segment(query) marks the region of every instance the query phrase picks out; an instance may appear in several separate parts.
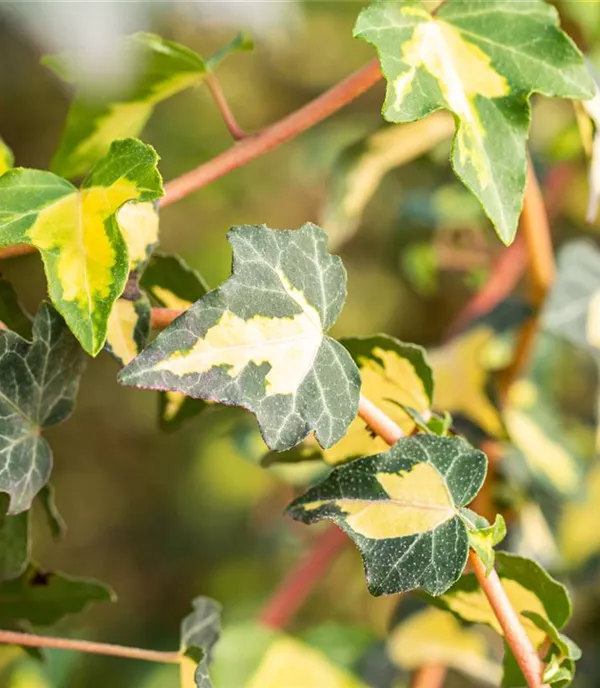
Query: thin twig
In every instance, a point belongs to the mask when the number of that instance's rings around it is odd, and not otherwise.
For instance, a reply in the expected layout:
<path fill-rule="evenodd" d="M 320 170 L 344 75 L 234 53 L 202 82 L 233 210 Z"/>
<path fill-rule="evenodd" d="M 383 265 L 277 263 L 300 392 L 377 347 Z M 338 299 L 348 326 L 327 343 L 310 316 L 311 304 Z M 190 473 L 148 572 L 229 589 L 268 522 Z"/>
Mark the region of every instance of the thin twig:
<path fill-rule="evenodd" d="M 505 639 L 510 647 L 517 662 L 530 688 L 541 688 L 543 668 L 542 663 L 523 627 L 517 614 L 513 608 L 496 571 L 492 570 L 490 574 L 486 576 L 485 567 L 482 561 L 472 550 L 469 555 L 470 564 L 483 591 L 486 596 L 503 631 Z"/>
<path fill-rule="evenodd" d="M 424 665 L 414 672 L 411 683 L 411 688 L 442 688 L 447 674 L 447 669 L 444 665 L 436 664 L 432 664 L 428 665 Z"/>
<path fill-rule="evenodd" d="M 335 526 L 330 526 L 316 541 L 306 556 L 297 563 L 270 598 L 259 616 L 259 621 L 263 624 L 273 628 L 281 629 L 286 627 L 294 617 L 316 585 L 319 583 L 338 555 L 348 543 L 346 535 Z"/>
<path fill-rule="evenodd" d="M 36 252 L 36 247 L 32 245 L 26 244 L 15 244 L 0 249 L 0 259 L 5 259 L 9 258 L 18 257 L 25 255 Z"/>
<path fill-rule="evenodd" d="M 118 657 L 163 663 L 180 663 L 180 654 L 176 652 L 157 651 L 131 647 L 65 638 L 42 636 L 5 630 L 0 630 L 0 644 L 6 644 L 42 648 L 48 648 L 114 656 Z"/>
<path fill-rule="evenodd" d="M 208 87 L 219 110 L 226 126 L 232 137 L 236 141 L 244 140 L 248 136 L 244 130 L 240 127 L 234 115 L 229 106 L 219 81 L 214 74 L 208 74 L 205 78 L 205 83 Z"/>
<path fill-rule="evenodd" d="M 166 184 L 165 194 L 160 202 L 161 207 L 169 205 L 200 189 L 229 172 L 264 154 L 282 143 L 291 139 L 334 113 L 369 89 L 382 79 L 379 61 L 375 59 L 353 74 L 298 110 L 265 129 L 256 135 L 245 139 L 206 163 Z"/>

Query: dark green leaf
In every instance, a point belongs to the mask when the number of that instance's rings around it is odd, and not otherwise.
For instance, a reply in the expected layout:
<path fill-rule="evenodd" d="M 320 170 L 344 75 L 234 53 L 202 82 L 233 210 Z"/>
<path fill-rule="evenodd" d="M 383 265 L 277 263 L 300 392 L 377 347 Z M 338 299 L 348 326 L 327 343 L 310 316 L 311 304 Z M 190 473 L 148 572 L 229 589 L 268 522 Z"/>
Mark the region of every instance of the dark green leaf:
<path fill-rule="evenodd" d="M 271 230 L 264 226 L 236 226 L 228 235 L 234 251 L 233 275 L 224 284 L 195 303 L 166 330 L 139 356 L 120 373 L 119 381 L 133 386 L 184 392 L 190 396 L 248 408 L 256 414 L 265 441 L 271 449 L 284 450 L 298 443 L 314 430 L 321 446 L 330 447 L 343 436 L 357 412 L 360 381 L 358 371 L 349 354 L 340 344 L 325 334 L 337 318 L 344 303 L 346 274 L 340 259 L 329 255 L 326 250 L 326 235 L 313 224 L 306 224 L 299 231 Z"/>
<path fill-rule="evenodd" d="M 0 276 L 0 321 L 10 330 L 18 334 L 27 339 L 31 338 L 32 328 L 32 319 L 28 313 L 24 310 L 12 285 L 9 281 Z"/>
<path fill-rule="evenodd" d="M 10 580 L 19 577 L 25 570 L 29 562 L 31 552 L 29 514 L 25 512 L 12 516 L 5 515 L 8 504 L 8 497 L 0 494 L 0 581 Z"/>
<path fill-rule="evenodd" d="M 45 572 L 35 564 L 31 564 L 25 572 L 17 579 L 0 583 L 0 598 L 3 602 L 0 606 L 0 626 L 4 627 L 20 622 L 27 622 L 35 626 L 50 626 L 67 614 L 79 613 L 95 602 L 114 601 L 115 597 L 113 591 L 105 585 L 91 579 L 69 577 L 59 572 Z"/>
<path fill-rule="evenodd" d="M 51 470 L 52 456 L 49 445 L 40 435 L 41 429 L 64 421 L 73 411 L 80 378 L 85 365 L 85 356 L 62 319 L 49 304 L 43 304 L 36 316 L 33 327 L 33 342 L 29 343 L 13 332 L 0 331 L 0 491 L 9 493 L 10 499 L 9 514 L 16 514 L 29 508 L 34 497 L 47 482 Z"/>
<path fill-rule="evenodd" d="M 340 526 L 356 543 L 363 557 L 369 589 L 373 595 L 392 594 L 422 587 L 434 595 L 442 594 L 459 578 L 467 561 L 468 549 L 468 532 L 461 509 L 475 497 L 484 480 L 487 464 L 485 455 L 460 438 L 444 438 L 433 435 L 419 435 L 402 439 L 386 452 L 354 461 L 335 469 L 329 477 L 289 505 L 288 512 L 293 518 L 310 524 L 326 518 Z"/>

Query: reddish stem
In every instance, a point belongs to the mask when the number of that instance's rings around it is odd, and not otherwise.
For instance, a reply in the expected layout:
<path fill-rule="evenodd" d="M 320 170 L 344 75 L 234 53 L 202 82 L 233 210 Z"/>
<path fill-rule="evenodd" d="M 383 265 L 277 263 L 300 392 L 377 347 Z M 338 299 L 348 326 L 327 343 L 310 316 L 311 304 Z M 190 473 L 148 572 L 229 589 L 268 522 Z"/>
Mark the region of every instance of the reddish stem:
<path fill-rule="evenodd" d="M 219 82 L 214 74 L 210 74 L 205 77 L 205 82 L 209 89 L 218 107 L 227 128 L 234 140 L 237 141 L 247 138 L 245 131 L 239 126 L 235 117 L 229 106 Z"/>
<path fill-rule="evenodd" d="M 172 204 L 235 169 L 264 154 L 282 143 L 291 139 L 334 113 L 366 91 L 383 78 L 378 61 L 375 59 L 362 68 L 303 107 L 254 136 L 245 139 L 226 151 L 191 171 L 169 182 L 165 187 L 165 194 L 160 202 L 161 207 Z"/>
<path fill-rule="evenodd" d="M 155 662 L 168 663 L 179 663 L 180 657 L 179 652 L 169 652 L 149 650 L 145 649 L 66 638 L 50 637 L 5 630 L 0 630 L 0 644 L 6 644 L 42 648 L 48 648 L 104 655 Z"/>
<path fill-rule="evenodd" d="M 312 548 L 289 573 L 269 600 L 259 617 L 259 621 L 263 624 L 275 628 L 285 628 L 290 622 L 301 607 L 306 599 L 330 567 L 337 556 L 347 544 L 348 540 L 344 533 L 335 526 L 330 526 L 315 542 Z"/>
<path fill-rule="evenodd" d="M 496 571 L 492 570 L 490 574 L 486 576 L 485 567 L 482 561 L 472 550 L 469 555 L 469 561 L 480 585 L 486 596 L 503 631 L 505 639 L 510 647 L 517 662 L 530 688 L 540 688 L 542 684 L 542 676 L 543 670 L 542 663 L 523 627 L 517 614 L 513 608 Z"/>
<path fill-rule="evenodd" d="M 447 673 L 447 669 L 444 665 L 433 664 L 429 665 L 424 665 L 414 672 L 411 684 L 411 688 L 440 688 L 443 686 Z"/>

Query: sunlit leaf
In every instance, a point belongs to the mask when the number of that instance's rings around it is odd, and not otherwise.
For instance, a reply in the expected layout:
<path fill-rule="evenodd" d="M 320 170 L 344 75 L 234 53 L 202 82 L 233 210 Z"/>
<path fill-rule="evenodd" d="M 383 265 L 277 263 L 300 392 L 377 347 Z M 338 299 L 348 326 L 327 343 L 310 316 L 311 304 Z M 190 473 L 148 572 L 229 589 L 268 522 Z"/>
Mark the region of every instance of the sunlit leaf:
<path fill-rule="evenodd" d="M 577 47 L 559 28 L 557 11 L 541 0 L 453 0 L 440 5 L 434 17 L 421 3 L 406 0 L 395 2 L 378 2 L 364 9 L 355 25 L 355 34 L 376 46 L 388 86 L 383 116 L 394 122 L 416 121 L 441 108 L 449 109 L 458 120 L 452 160 L 457 175 L 478 197 L 504 243 L 513 241 L 521 208 L 526 176 L 526 142 L 530 120 L 529 95 L 535 91 L 550 96 L 583 99 L 593 97 L 593 86 Z"/>
<path fill-rule="evenodd" d="M 208 288 L 201 276 L 179 256 L 158 253 L 153 255 L 140 280 L 140 284 L 159 306 L 172 309 L 186 309 L 208 292 Z M 197 415 L 206 408 L 206 403 L 200 399 L 195 399 L 176 391 L 166 391 L 159 394 L 159 423 L 163 430 L 176 430 L 187 420 Z"/>
<path fill-rule="evenodd" d="M 336 247 L 344 243 L 353 235 L 359 224 L 364 209 L 375 193 L 385 175 L 391 170 L 415 159 L 451 135 L 454 129 L 452 118 L 446 113 L 439 113 L 425 121 L 409 124 L 403 127 L 388 126 L 379 130 L 344 150 L 336 163 L 332 173 L 333 181 L 329 195 L 321 212 L 321 224 L 330 237 L 330 245 Z"/>
<path fill-rule="evenodd" d="M 307 223 L 299 230 L 271 230 L 264 226 L 233 227 L 228 236 L 234 252 L 233 276 L 220 287 L 197 301 L 120 374 L 119 381 L 133 386 L 184 392 L 191 396 L 247 408 L 256 414 L 265 441 L 271 449 L 284 450 L 298 443 L 314 430 L 320 445 L 328 448 L 341 438 L 356 415 L 360 382 L 357 368 L 345 348 L 325 334 L 337 318 L 345 300 L 345 271 L 340 259 L 327 254 L 323 230 Z"/>
<path fill-rule="evenodd" d="M 483 636 L 474 629 L 466 628 L 450 614 L 444 611 L 430 607 L 409 616 L 394 627 L 386 642 L 387 653 L 395 665 L 406 671 L 413 671 L 427 665 L 441 665 L 452 668 L 473 678 L 488 684 L 497 685 L 501 677 L 500 666 L 491 659 L 488 645 Z"/>
<path fill-rule="evenodd" d="M 567 623 L 572 613 L 571 603 L 566 588 L 554 579 L 538 564 L 533 560 L 504 552 L 496 552 L 496 567 L 504 588 L 528 635 L 538 649 L 543 643 L 547 635 L 523 612 L 533 612 L 547 619 L 560 630 Z M 478 583 L 474 574 L 470 573 L 461 577 L 459 581 L 440 597 L 429 599 L 434 603 L 452 612 L 463 620 L 472 623 L 482 623 L 490 626 L 500 634 L 503 634 L 498 621 Z"/>
<path fill-rule="evenodd" d="M 114 303 L 109 317 L 106 343 L 105 347 L 121 364 L 125 365 L 135 358 L 142 350 L 146 344 L 150 333 L 151 323 L 151 307 L 148 298 L 145 294 L 138 292 L 137 298 L 120 298 Z"/>
<path fill-rule="evenodd" d="M 467 561 L 468 537 L 465 515 L 460 512 L 477 494 L 485 476 L 487 463 L 485 455 L 460 438 L 444 438 L 433 435 L 419 435 L 402 439 L 386 452 L 354 461 L 335 469 L 329 477 L 288 506 L 288 513 L 294 518 L 309 524 L 328 518 L 341 527 L 355 542 L 362 554 L 370 593 L 375 595 L 390 594 L 421 587 L 435 595 L 441 594 L 459 578 Z"/>
<path fill-rule="evenodd" d="M 0 176 L 13 167 L 14 159 L 11 149 L 6 145 L 4 141 L 0 137 Z"/>
<path fill-rule="evenodd" d="M 49 292 L 53 302 L 85 349 L 94 356 L 102 347 L 106 336 L 107 324 L 112 304 L 124 289 L 129 270 L 129 257 L 126 242 L 114 214 L 128 201 L 149 201 L 162 195 L 162 183 L 157 168 L 158 157 L 152 148 L 134 139 L 114 142 L 107 156 L 98 162 L 79 190 L 67 181 L 49 172 L 21 168 L 7 172 L 0 179 L 0 245 L 19 243 L 32 244 L 40 250 L 47 275 Z"/>
<path fill-rule="evenodd" d="M 502 420 L 496 407 L 492 402 L 487 391 L 489 380 L 489 372 L 486 362 L 486 354 L 489 347 L 494 345 L 495 331 L 487 325 L 482 324 L 474 327 L 443 346 L 429 351 L 429 360 L 434 372 L 435 384 L 434 404 L 436 409 L 448 411 L 454 416 L 463 415 L 493 437 L 500 437 L 504 435 Z"/>
<path fill-rule="evenodd" d="M 97 602 L 114 601 L 115 597 L 111 589 L 105 585 L 91 579 L 69 577 L 59 572 L 45 572 L 33 563 L 18 579 L 0 583 L 0 597 L 2 601 L 0 608 L 0 625 L 5 627 L 18 622 L 27 622 L 35 626 L 50 626 L 68 614 L 84 611 L 90 604 Z"/>
<path fill-rule="evenodd" d="M 109 98 L 86 92 L 84 85 L 78 90 L 68 116 L 66 128 L 52 163 L 53 172 L 71 178 L 85 174 L 108 150 L 114 140 L 139 135 L 151 115 L 155 105 L 177 93 L 198 84 L 209 72 L 209 66 L 197 53 L 181 45 L 149 33 L 139 33 L 124 39 L 125 46 L 139 63 L 140 71 L 134 80 L 122 91 Z M 67 59 L 63 55 L 44 58 L 44 63 L 62 78 L 71 80 Z M 251 48 L 251 41 L 236 39 L 222 50 L 209 65 L 213 67 L 230 52 Z"/>
<path fill-rule="evenodd" d="M 209 675 L 208 668 L 211 650 L 219 638 L 221 631 L 221 605 L 210 598 L 201 596 L 194 599 L 193 604 L 194 611 L 183 619 L 181 627 L 181 640 L 180 644 L 181 662 L 180 666 L 181 688 L 214 688 Z"/>
<path fill-rule="evenodd" d="M 9 493 L 10 499 L 9 514 L 16 514 L 29 508 L 33 498 L 48 480 L 52 464 L 51 446 L 40 435 L 41 430 L 61 422 L 70 415 L 74 407 L 80 377 L 85 365 L 85 358 L 81 349 L 61 318 L 49 304 L 43 304 L 34 320 L 32 344 L 10 331 L 0 331 L 0 491 Z"/>
<path fill-rule="evenodd" d="M 129 270 L 140 274 L 158 244 L 159 238 L 159 216 L 157 204 L 152 202 L 143 203 L 129 202 L 122 206 L 117 214 L 117 222 L 125 240 L 127 246 L 129 258 Z"/>
<path fill-rule="evenodd" d="M 345 670 L 334 663 L 321 651 L 301 641 L 260 625 L 250 623 L 231 627 L 225 630 L 219 644 L 215 647 L 214 658 L 211 670 L 216 686 L 242 686 L 246 688 L 281 688 L 285 686 L 311 688 L 366 688 L 364 684 Z"/>
<path fill-rule="evenodd" d="M 29 562 L 31 552 L 29 514 L 25 512 L 13 516 L 5 515 L 8 499 L 5 495 L 0 495 L 0 581 L 9 580 L 19 577 L 25 570 Z"/>

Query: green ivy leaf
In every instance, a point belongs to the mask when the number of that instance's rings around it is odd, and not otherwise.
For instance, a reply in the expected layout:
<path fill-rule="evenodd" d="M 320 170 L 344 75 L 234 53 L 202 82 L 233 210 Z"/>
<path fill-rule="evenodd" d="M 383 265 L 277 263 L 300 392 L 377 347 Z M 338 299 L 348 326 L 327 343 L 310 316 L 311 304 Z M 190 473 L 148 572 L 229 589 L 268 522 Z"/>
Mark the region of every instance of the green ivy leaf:
<path fill-rule="evenodd" d="M 56 504 L 55 497 L 55 490 L 51 483 L 47 483 L 42 489 L 39 494 L 39 501 L 43 509 L 51 535 L 56 540 L 63 538 L 66 532 L 66 524 Z"/>
<path fill-rule="evenodd" d="M 119 374 L 122 383 L 139 387 L 179 391 L 195 397 L 248 408 L 256 414 L 265 441 L 271 449 L 284 450 L 298 443 L 314 430 L 319 443 L 327 449 L 340 439 L 357 413 L 360 380 L 358 370 L 344 347 L 324 334 L 338 317 L 344 302 L 346 275 L 340 259 L 326 252 L 326 234 L 310 222 L 298 230 L 271 230 L 264 226 L 233 227 L 228 236 L 234 252 L 233 276 L 221 286 L 196 302 Z"/>
<path fill-rule="evenodd" d="M 495 559 L 495 552 L 494 547 L 497 545 L 505 538 L 507 533 L 505 521 L 501 514 L 497 514 L 494 524 L 490 525 L 488 521 L 483 517 L 469 510 L 464 510 L 468 520 L 467 526 L 470 546 L 478 555 L 484 564 L 487 577 L 494 567 Z"/>
<path fill-rule="evenodd" d="M 90 604 L 97 602 L 112 601 L 116 599 L 113 591 L 107 586 L 91 579 L 69 577 L 59 572 L 44 572 L 35 564 L 31 564 L 23 574 L 17 579 L 0 583 L 0 597 L 2 601 L 0 608 L 0 626 L 5 627 L 22 622 L 27 622 L 35 626 L 50 626 L 68 614 L 84 611 Z"/>
<path fill-rule="evenodd" d="M 292 503 L 287 511 L 294 519 L 310 524 L 327 518 L 342 528 L 355 542 L 362 554 L 369 590 L 373 595 L 392 594 L 422 587 L 434 595 L 442 594 L 460 577 L 467 560 L 469 544 L 467 527 L 461 509 L 475 497 L 484 480 L 487 464 L 486 456 L 461 438 L 446 438 L 433 435 L 418 435 L 402 439 L 386 452 L 354 461 L 335 469 L 329 477 Z"/>
<path fill-rule="evenodd" d="M 378 50 L 383 72 L 388 83 L 383 115 L 392 122 L 413 122 L 441 108 L 449 109 L 458 120 L 452 162 L 457 175 L 479 199 L 503 242 L 509 244 L 514 239 L 526 181 L 526 143 L 530 121 L 529 96 L 534 92 L 557 97 L 588 99 L 594 95 L 593 84 L 575 44 L 560 29 L 556 10 L 541 0 L 455 0 L 442 4 L 434 17 L 419 3 L 406 0 L 395 2 L 379 2 L 364 9 L 357 20 L 354 35 L 372 43 Z"/>
<path fill-rule="evenodd" d="M 31 553 L 29 513 L 25 512 L 11 516 L 5 514 L 8 504 L 8 499 L 6 495 L 0 495 L 0 581 L 11 580 L 20 576 L 25 570 L 29 562 Z"/>
<path fill-rule="evenodd" d="M 0 179 L 0 245 L 23 243 L 34 245 L 40 250 L 48 279 L 49 292 L 53 302 L 85 349 L 94 356 L 102 347 L 106 337 L 107 323 L 112 305 L 125 286 L 129 270 L 129 256 L 124 237 L 114 214 L 128 201 L 148 201 L 162 196 L 162 183 L 157 168 L 158 157 L 152 148 L 135 139 L 127 139 L 113 143 L 107 156 L 99 161 L 78 190 L 67 181 L 49 172 L 19 168 L 5 173 Z"/>
<path fill-rule="evenodd" d="M 117 214 L 117 222 L 127 246 L 129 258 L 129 270 L 138 274 L 142 273 L 159 241 L 159 221 L 158 202 L 141 203 L 137 202 L 128 202 L 120 208 Z"/>
<path fill-rule="evenodd" d="M 394 627 L 386 641 L 387 653 L 394 665 L 405 671 L 414 671 L 429 664 L 439 664 L 456 670 L 476 680 L 495 685 L 500 681 L 501 673 L 500 666 L 492 660 L 490 649 L 483 635 L 475 628 L 467 628 L 449 613 L 430 607 L 415 612 L 403 619 Z"/>
<path fill-rule="evenodd" d="M 52 454 L 48 444 L 39 431 L 66 420 L 73 410 L 80 377 L 85 365 L 85 356 L 61 318 L 49 304 L 42 304 L 33 324 L 33 339 L 31 343 L 11 331 L 0 331 L 0 491 L 8 493 L 10 497 L 9 514 L 16 514 L 29 508 L 33 498 L 48 480 L 52 463 Z"/>
<path fill-rule="evenodd" d="M 13 167 L 14 159 L 13 154 L 10 148 L 6 145 L 4 141 L 0 138 L 0 175 L 4 174 L 7 171 Z"/>
<path fill-rule="evenodd" d="M 553 578 L 536 561 L 505 552 L 496 552 L 496 566 L 498 574 L 514 609 L 519 615 L 523 626 L 536 648 L 540 647 L 546 639 L 546 634 L 524 612 L 533 612 L 545 618 L 559 629 L 563 628 L 571 616 L 572 608 L 568 593 L 565 587 Z M 502 635 L 502 631 L 494 614 L 474 574 L 470 573 L 465 575 L 439 598 L 429 598 L 429 601 L 453 613 L 466 622 L 487 624 Z"/>
<path fill-rule="evenodd" d="M 114 139 L 138 136 L 148 121 L 156 104 L 186 89 L 196 85 L 229 53 L 252 48 L 251 41 L 238 37 L 216 55 L 208 64 L 195 52 L 181 45 L 149 33 L 139 33 L 124 39 L 126 46 L 135 56 L 141 66 L 141 70 L 131 85 L 112 99 L 99 99 L 97 94 L 86 93 L 84 88 L 79 89 L 69 112 L 65 131 L 52 162 L 52 170 L 61 176 L 72 178 L 85 174 L 108 150 Z M 49 56 L 42 61 L 63 79 L 71 80 L 64 56 Z"/>
<path fill-rule="evenodd" d="M 4 324 L 6 328 L 20 335 L 25 338 L 30 338 L 32 331 L 32 318 L 24 309 L 20 302 L 12 284 L 7 280 L 0 276 L 0 322 Z"/>
<path fill-rule="evenodd" d="M 210 598 L 201 596 L 192 601 L 194 611 L 183 620 L 181 627 L 181 642 L 180 651 L 182 656 L 181 665 L 181 688 L 190 688 L 195 685 L 199 688 L 214 688 L 208 672 L 208 664 L 211 650 L 219 638 L 221 631 L 221 605 Z M 193 674 L 193 681 L 189 679 Z"/>
<path fill-rule="evenodd" d="M 208 288 L 202 277 L 179 256 L 158 253 L 153 255 L 140 280 L 140 285 L 148 291 L 154 301 L 161 307 L 185 310 L 208 292 Z M 207 405 L 203 400 L 189 397 L 180 392 L 168 391 L 159 394 L 159 424 L 164 431 L 177 430 L 185 421 L 194 417 L 204 410 Z"/>

